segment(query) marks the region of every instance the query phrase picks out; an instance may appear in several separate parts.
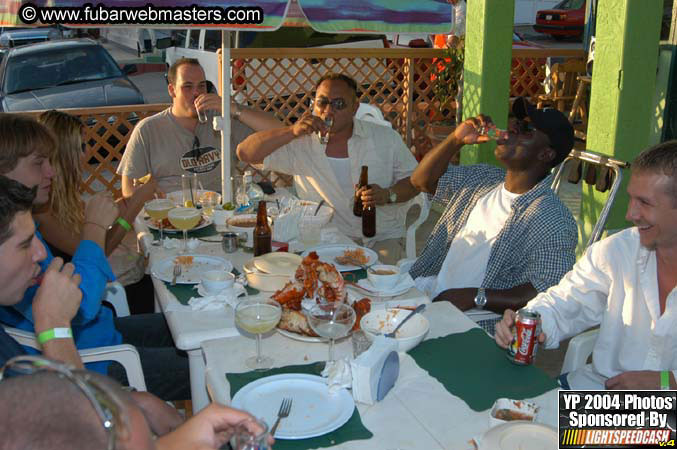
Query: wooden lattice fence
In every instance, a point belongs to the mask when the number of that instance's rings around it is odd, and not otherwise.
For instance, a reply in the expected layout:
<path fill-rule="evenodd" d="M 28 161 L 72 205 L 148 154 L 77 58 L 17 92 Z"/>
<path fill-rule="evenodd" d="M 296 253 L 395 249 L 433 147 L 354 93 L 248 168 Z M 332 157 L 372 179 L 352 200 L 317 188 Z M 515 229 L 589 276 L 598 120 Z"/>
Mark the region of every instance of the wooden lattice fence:
<path fill-rule="evenodd" d="M 443 56 L 442 51 L 433 49 L 274 49 L 275 53 L 271 56 L 271 49 L 232 49 L 232 55 L 234 97 L 239 102 L 275 114 L 277 118 L 288 124 L 294 123 L 309 107 L 317 79 L 328 72 L 342 72 L 354 77 L 360 87 L 360 101 L 379 107 L 385 117 L 401 135 L 409 148 L 417 155 L 424 153 L 432 146 L 425 130 L 432 122 L 454 118 L 455 110 L 451 104 L 440 105 L 434 98 L 431 78 L 436 71 L 435 59 Z M 167 104 L 154 104 L 82 109 L 69 109 L 64 111 L 80 117 L 87 126 L 86 134 L 87 144 L 85 160 L 89 161 L 82 187 L 83 192 L 92 193 L 104 189 L 119 194 L 120 179 L 115 171 L 133 127 L 139 120 L 167 108 Z M 543 90 L 546 57 L 551 56 L 566 58 L 580 58 L 584 56 L 583 50 L 521 49 L 514 50 L 511 72 L 511 96 L 524 95 L 535 99 Z M 272 177 L 272 181 L 278 184 L 288 182 L 287 177 Z M 259 177 L 268 179 L 269 174 L 258 173 Z M 37 115 L 42 111 L 33 111 L 28 113 Z"/>

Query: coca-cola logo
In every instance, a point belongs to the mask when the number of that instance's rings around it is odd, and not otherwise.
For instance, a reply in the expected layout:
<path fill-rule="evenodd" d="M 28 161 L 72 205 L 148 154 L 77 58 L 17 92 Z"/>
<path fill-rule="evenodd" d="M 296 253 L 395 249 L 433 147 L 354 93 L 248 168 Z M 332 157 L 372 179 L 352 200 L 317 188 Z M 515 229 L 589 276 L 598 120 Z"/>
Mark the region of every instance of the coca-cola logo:
<path fill-rule="evenodd" d="M 529 347 L 532 335 L 533 332 L 531 328 L 526 328 L 526 327 L 521 330 L 520 338 L 521 337 L 519 350 L 519 354 L 528 355 Z"/>

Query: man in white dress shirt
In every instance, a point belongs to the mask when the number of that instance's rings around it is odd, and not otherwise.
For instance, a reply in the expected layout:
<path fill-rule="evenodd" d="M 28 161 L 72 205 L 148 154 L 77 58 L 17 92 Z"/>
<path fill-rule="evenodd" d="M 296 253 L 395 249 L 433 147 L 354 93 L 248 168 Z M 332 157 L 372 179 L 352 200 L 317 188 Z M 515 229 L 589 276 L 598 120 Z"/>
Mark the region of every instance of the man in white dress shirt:
<path fill-rule="evenodd" d="M 677 141 L 668 141 L 642 152 L 632 164 L 632 175 L 627 189 L 630 197 L 626 218 L 636 225 L 592 245 L 562 281 L 528 303 L 527 307 L 541 313 L 543 332 L 539 339 L 548 348 L 556 348 L 560 341 L 597 325 L 601 327 L 592 353 L 592 363 L 560 377 L 563 387 L 575 389 L 676 389 L 677 366 Z M 504 348 L 508 345 L 515 316 L 514 311 L 506 310 L 503 319 L 496 327 L 496 342 Z"/>
<path fill-rule="evenodd" d="M 356 81 L 346 75 L 331 73 L 322 77 L 316 85 L 316 94 L 312 111 L 308 111 L 292 126 L 262 131 L 252 134 L 237 147 L 237 155 L 240 160 L 252 164 L 263 164 L 263 168 L 293 175 L 296 192 L 301 199 L 317 201 L 323 200 L 334 209 L 332 223 L 344 234 L 378 251 L 380 260 L 388 264 L 395 263 L 402 255 L 401 238 L 404 234 L 404 222 L 398 218 L 399 207 L 418 193 L 408 178 L 418 164 L 398 133 L 391 128 L 356 119 L 355 115 L 359 106 Z M 361 218 L 354 216 L 352 210 L 355 186 L 359 181 L 361 166 L 368 166 L 370 189 L 363 189 L 361 196 L 363 203 L 376 204 L 376 234 L 374 238 L 362 239 Z M 322 144 L 316 135 L 319 131 L 329 137 L 327 144 Z M 324 119 L 333 119 L 333 124 L 328 127 Z"/>

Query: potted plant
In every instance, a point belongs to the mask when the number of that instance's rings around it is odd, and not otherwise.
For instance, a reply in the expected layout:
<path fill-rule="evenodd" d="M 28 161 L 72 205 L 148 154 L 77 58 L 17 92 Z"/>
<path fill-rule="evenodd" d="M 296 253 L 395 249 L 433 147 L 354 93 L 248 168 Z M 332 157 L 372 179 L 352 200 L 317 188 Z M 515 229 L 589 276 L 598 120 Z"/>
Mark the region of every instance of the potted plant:
<path fill-rule="evenodd" d="M 464 37 L 460 37 L 456 46 L 444 49 L 444 58 L 433 61 L 437 70 L 431 78 L 432 82 L 432 91 L 434 95 L 433 108 L 431 108 L 431 122 L 427 127 L 427 135 L 433 146 L 437 145 L 453 131 L 460 118 L 460 108 L 462 92 L 459 88 L 462 82 L 464 58 Z"/>

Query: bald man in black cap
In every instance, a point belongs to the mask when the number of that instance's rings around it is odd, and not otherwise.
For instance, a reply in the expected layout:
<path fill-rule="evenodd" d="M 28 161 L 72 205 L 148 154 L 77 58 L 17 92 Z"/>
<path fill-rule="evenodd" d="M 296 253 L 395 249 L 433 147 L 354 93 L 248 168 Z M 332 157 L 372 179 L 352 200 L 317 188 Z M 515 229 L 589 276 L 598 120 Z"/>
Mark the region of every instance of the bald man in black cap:
<path fill-rule="evenodd" d="M 445 210 L 430 236 L 422 253 L 409 271 L 418 286 L 436 301 L 450 301 L 466 312 L 493 335 L 493 326 L 506 308 L 518 309 L 538 293 L 557 283 L 573 266 L 577 241 L 577 227 L 572 215 L 550 188 L 552 168 L 561 163 L 572 149 L 574 141 L 573 128 L 564 115 L 555 109 L 537 109 L 521 97 L 514 102 L 508 130 L 498 140 L 494 154 L 504 169 L 490 165 L 450 166 L 449 161 L 463 146 L 489 141 L 483 131 L 494 126 L 490 117 L 481 115 L 464 121 L 440 144 L 427 154 L 411 176 L 412 184 L 444 206 Z"/>

